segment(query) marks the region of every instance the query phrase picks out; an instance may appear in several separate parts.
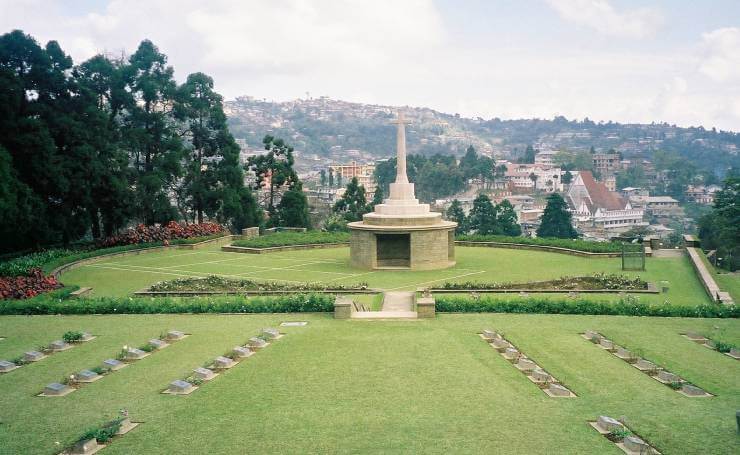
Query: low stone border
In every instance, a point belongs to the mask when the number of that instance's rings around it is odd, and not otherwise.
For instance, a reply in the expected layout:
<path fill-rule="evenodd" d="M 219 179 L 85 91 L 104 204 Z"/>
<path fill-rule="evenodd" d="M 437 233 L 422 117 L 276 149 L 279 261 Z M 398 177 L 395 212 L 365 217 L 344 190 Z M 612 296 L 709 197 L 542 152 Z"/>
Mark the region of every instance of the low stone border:
<path fill-rule="evenodd" d="M 98 367 L 91 369 L 85 369 L 73 374 L 69 375 L 67 380 L 63 384 L 55 383 L 50 384 L 37 396 L 46 397 L 64 396 L 81 388 L 87 384 L 95 382 L 114 372 L 123 368 L 136 361 L 143 359 L 156 352 L 167 347 L 172 343 L 179 341 L 190 335 L 174 330 L 168 332 L 164 339 L 151 339 L 148 344 L 153 348 L 150 352 L 143 351 L 139 349 L 124 346 L 123 351 L 126 353 L 116 359 L 112 358 L 104 360 L 100 366 L 100 372 L 93 371 Z M 65 386 L 59 390 L 58 385 Z"/>
<path fill-rule="evenodd" d="M 349 242 L 343 242 L 339 243 L 310 244 L 290 245 L 260 248 L 252 247 L 241 247 L 230 245 L 222 246 L 220 251 L 253 254 L 261 254 L 284 251 L 332 248 L 345 247 L 349 246 Z"/>
<path fill-rule="evenodd" d="M 628 428 L 622 421 L 606 416 L 601 416 L 595 421 L 588 421 L 589 425 L 627 454 L 629 455 L 642 454 L 648 455 L 652 454 L 656 455 L 660 455 L 660 452 Z"/>
<path fill-rule="evenodd" d="M 598 332 L 589 330 L 580 335 L 585 339 L 589 341 L 629 364 L 658 382 L 669 387 L 678 393 L 688 397 L 713 397 L 714 395 L 694 385 L 677 375 L 654 363 L 639 357 L 630 351 L 608 339 Z"/>
<path fill-rule="evenodd" d="M 174 381 L 164 390 L 160 393 L 171 395 L 189 395 L 199 388 L 199 386 L 216 378 L 221 373 L 232 368 L 244 360 L 250 357 L 260 350 L 271 344 L 266 340 L 275 341 L 280 339 L 286 334 L 280 333 L 278 329 L 265 328 L 260 336 L 250 338 L 245 344 L 234 347 L 230 352 L 223 356 L 218 356 L 206 366 L 194 369 L 192 374 L 183 380 L 179 379 Z"/>
<path fill-rule="evenodd" d="M 716 347 L 713 340 L 707 337 L 705 337 L 697 333 L 689 332 L 680 335 L 689 340 L 699 344 L 709 349 L 719 352 Z M 729 351 L 731 352 L 721 353 L 727 356 L 736 360 L 740 360 L 740 349 L 736 348 L 733 348 Z"/>
<path fill-rule="evenodd" d="M 598 289 L 594 290 L 588 289 L 529 289 L 525 288 L 519 289 L 461 289 L 431 288 L 430 292 L 446 294 L 463 293 L 520 293 L 518 294 L 540 293 L 587 294 L 660 294 L 660 291 L 654 283 L 648 283 L 648 289 L 631 290 L 617 289 Z"/>
<path fill-rule="evenodd" d="M 339 289 L 315 290 L 299 290 L 245 291 L 150 291 L 144 289 L 139 291 L 134 292 L 133 295 L 139 296 L 160 297 L 187 297 L 208 296 L 231 295 L 256 296 L 284 295 L 301 293 L 304 294 L 330 294 L 343 295 L 366 294 L 378 294 L 384 291 L 376 289 L 353 290 Z"/>
<path fill-rule="evenodd" d="M 708 268 L 701 257 L 701 253 L 698 248 L 687 246 L 686 249 L 690 259 L 692 266 L 704 289 L 712 300 L 724 304 L 734 304 L 734 301 L 728 292 L 721 291 Z"/>
<path fill-rule="evenodd" d="M 474 241 L 456 240 L 455 244 L 459 246 L 487 247 L 494 248 L 502 248 L 532 250 L 543 251 L 572 255 L 576 256 L 598 258 L 612 258 L 621 257 L 622 252 L 611 252 L 603 253 L 589 252 L 561 247 L 515 243 L 488 241 Z M 646 249 L 645 256 L 652 256 L 652 250 Z"/>
<path fill-rule="evenodd" d="M 241 239 L 241 235 L 227 235 L 215 238 L 196 243 L 188 244 L 173 244 L 169 245 L 178 249 L 192 250 L 199 249 L 209 246 L 213 244 L 217 244 L 229 242 L 234 240 Z"/>
<path fill-rule="evenodd" d="M 83 337 L 78 340 L 72 341 L 68 343 L 62 340 L 56 340 L 45 346 L 39 351 L 31 350 L 25 352 L 21 362 L 17 363 L 5 360 L 0 360 L 0 374 L 6 374 L 23 366 L 40 361 L 55 353 L 66 351 L 79 344 L 93 340 L 97 337 L 83 331 Z"/>
<path fill-rule="evenodd" d="M 548 396 L 552 398 L 574 398 L 578 396 L 565 386 L 553 376 L 547 372 L 536 363 L 523 354 L 511 343 L 500 334 L 492 330 L 483 330 L 479 335 L 482 339 L 490 344 L 503 357 L 512 364 Z"/>

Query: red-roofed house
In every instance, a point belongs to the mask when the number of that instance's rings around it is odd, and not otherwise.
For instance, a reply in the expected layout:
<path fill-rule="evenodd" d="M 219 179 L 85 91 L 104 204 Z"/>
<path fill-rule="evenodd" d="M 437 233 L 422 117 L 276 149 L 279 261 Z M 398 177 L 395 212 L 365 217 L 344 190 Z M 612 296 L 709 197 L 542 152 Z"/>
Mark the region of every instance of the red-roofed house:
<path fill-rule="evenodd" d="M 579 171 L 568 191 L 566 199 L 572 211 L 574 220 L 580 225 L 606 229 L 623 228 L 638 225 L 647 225 L 643 220 L 644 211 L 640 209 L 634 209 L 628 200 L 623 198 L 618 194 L 608 190 L 604 184 L 596 181 L 590 171 Z"/>

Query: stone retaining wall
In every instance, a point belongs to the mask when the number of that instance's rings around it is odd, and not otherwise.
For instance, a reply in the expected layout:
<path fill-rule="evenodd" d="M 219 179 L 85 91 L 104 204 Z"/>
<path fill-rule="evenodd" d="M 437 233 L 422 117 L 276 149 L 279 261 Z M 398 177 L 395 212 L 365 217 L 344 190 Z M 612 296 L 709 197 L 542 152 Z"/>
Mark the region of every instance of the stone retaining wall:
<path fill-rule="evenodd" d="M 729 293 L 721 291 L 706 265 L 702 259 L 700 250 L 695 247 L 687 246 L 686 249 L 696 274 L 705 290 L 712 300 L 715 301 L 726 304 L 735 304 Z"/>
<path fill-rule="evenodd" d="M 258 248 L 250 247 L 241 247 L 230 245 L 222 246 L 220 251 L 253 254 L 261 254 L 274 252 L 313 249 L 346 247 L 350 244 L 347 242 L 345 243 L 310 244 L 294 245 L 290 245 L 271 247 Z"/>

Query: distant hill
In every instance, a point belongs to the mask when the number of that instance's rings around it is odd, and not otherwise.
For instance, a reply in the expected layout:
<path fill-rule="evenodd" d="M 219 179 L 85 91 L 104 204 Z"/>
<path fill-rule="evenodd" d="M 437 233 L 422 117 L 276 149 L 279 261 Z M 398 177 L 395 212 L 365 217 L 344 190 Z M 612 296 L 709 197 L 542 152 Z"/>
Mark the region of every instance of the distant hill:
<path fill-rule="evenodd" d="M 428 155 L 437 153 L 461 155 L 470 144 L 480 152 L 503 158 L 517 158 L 530 143 L 540 150 L 589 150 L 592 146 L 599 150 L 616 149 L 625 159 L 636 158 L 651 159 L 654 151 L 659 150 L 677 153 L 702 170 L 709 170 L 722 177 L 729 167 L 740 168 L 740 133 L 680 127 L 667 124 L 644 124 L 596 123 L 587 119 L 579 121 L 558 117 L 551 120 L 539 119 L 502 120 L 498 119 L 466 118 L 419 107 L 400 107 L 414 122 L 407 130 L 408 152 Z M 270 102 L 245 96 L 225 103 L 231 131 L 237 139 L 243 139 L 250 148 L 261 148 L 261 138 L 268 133 L 284 138 L 304 154 L 337 161 L 365 160 L 392 156 L 395 150 L 395 129 L 389 124 L 399 107 L 352 103 L 325 97 L 284 102 Z"/>

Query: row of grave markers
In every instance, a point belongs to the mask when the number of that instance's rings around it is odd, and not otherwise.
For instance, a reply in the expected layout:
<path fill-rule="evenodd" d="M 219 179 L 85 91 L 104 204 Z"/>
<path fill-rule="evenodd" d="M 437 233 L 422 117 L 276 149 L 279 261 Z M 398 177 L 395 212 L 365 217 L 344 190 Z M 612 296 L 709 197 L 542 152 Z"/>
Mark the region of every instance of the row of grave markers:
<path fill-rule="evenodd" d="M 207 366 L 194 369 L 192 374 L 187 378 L 173 381 L 169 385 L 169 387 L 161 393 L 173 395 L 188 395 L 198 389 L 201 384 L 209 381 L 217 377 L 220 373 L 233 367 L 241 361 L 251 356 L 257 351 L 269 346 L 268 340 L 273 341 L 281 338 L 285 335 L 280 333 L 278 329 L 270 328 L 262 329 L 262 335 L 250 338 L 245 344 L 234 347 L 230 353 L 225 356 L 218 356 Z"/>
<path fill-rule="evenodd" d="M 573 398 L 577 396 L 559 381 L 541 367 L 518 350 L 512 343 L 507 340 L 500 334 L 492 330 L 483 330 L 479 335 L 507 360 L 515 366 L 520 371 L 525 374 L 527 378 L 535 384 L 547 395 L 554 398 Z"/>
<path fill-rule="evenodd" d="M 588 329 L 582 336 L 584 338 L 631 365 L 640 371 L 648 375 L 655 380 L 688 397 L 712 397 L 713 395 L 687 381 L 679 376 L 656 364 L 639 356 L 623 347 L 616 344 L 599 333 Z"/>
<path fill-rule="evenodd" d="M 17 369 L 27 364 L 37 362 L 55 353 L 65 351 L 73 348 L 75 344 L 90 341 L 96 338 L 96 337 L 87 332 L 82 332 L 82 335 L 79 339 L 69 343 L 61 339 L 53 341 L 49 345 L 44 347 L 39 350 L 34 350 L 26 351 L 19 361 L 0 360 L 0 374 L 8 373 Z"/>
<path fill-rule="evenodd" d="M 692 332 L 688 332 L 681 335 L 692 341 L 700 344 L 705 347 L 719 352 L 717 346 L 713 340 L 698 333 Z M 740 349 L 733 347 L 728 352 L 724 352 L 723 354 L 736 360 L 740 360 Z"/>
<path fill-rule="evenodd" d="M 62 382 L 55 382 L 47 385 L 41 393 L 36 396 L 42 397 L 55 397 L 64 396 L 75 391 L 86 384 L 94 382 L 100 379 L 110 373 L 121 369 L 125 367 L 130 363 L 140 360 L 150 355 L 150 353 L 138 348 L 124 346 L 120 355 L 121 359 L 115 358 L 110 358 L 103 361 L 101 367 L 95 368 L 97 371 L 86 369 L 71 375 Z M 156 338 L 149 340 L 148 344 L 153 352 L 166 348 L 170 343 L 178 341 L 189 335 L 177 330 L 170 330 L 164 337 L 164 339 Z"/>
<path fill-rule="evenodd" d="M 624 422 L 607 416 L 602 415 L 595 421 L 590 421 L 589 424 L 596 430 L 612 442 L 619 448 L 626 453 L 630 455 L 636 454 L 645 455 L 651 455 L 649 454 L 660 455 L 659 451 L 629 429 Z"/>

